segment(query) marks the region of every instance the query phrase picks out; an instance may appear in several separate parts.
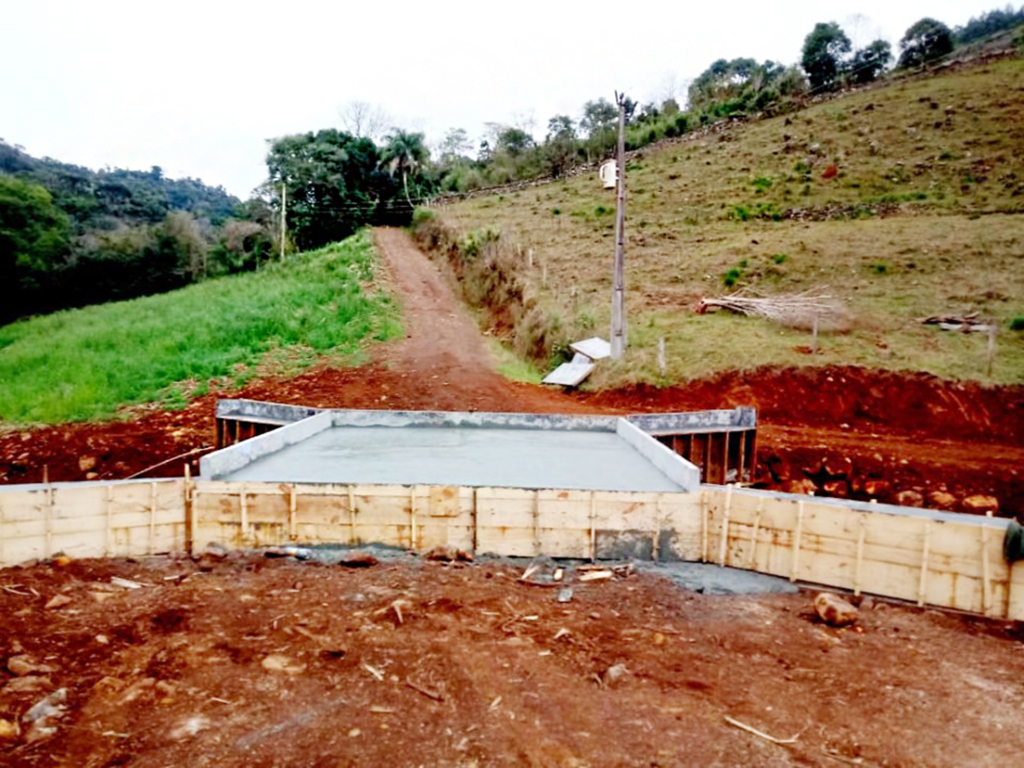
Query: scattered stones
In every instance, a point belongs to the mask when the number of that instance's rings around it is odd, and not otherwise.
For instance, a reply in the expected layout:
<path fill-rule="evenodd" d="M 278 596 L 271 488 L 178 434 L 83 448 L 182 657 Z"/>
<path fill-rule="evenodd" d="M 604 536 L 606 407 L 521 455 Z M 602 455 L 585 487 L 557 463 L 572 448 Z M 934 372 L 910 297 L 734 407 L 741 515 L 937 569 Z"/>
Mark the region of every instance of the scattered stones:
<path fill-rule="evenodd" d="M 88 472 L 94 469 L 97 464 L 97 458 L 89 455 L 79 457 L 78 463 L 81 472 Z"/>
<path fill-rule="evenodd" d="M 25 722 L 41 722 L 54 717 L 59 717 L 64 711 L 63 703 L 67 700 L 67 688 L 60 688 L 38 702 L 26 712 L 22 719 Z"/>
<path fill-rule="evenodd" d="M 202 553 L 202 556 L 208 558 L 217 560 L 226 558 L 230 552 L 224 545 L 216 542 L 209 542 Z"/>
<path fill-rule="evenodd" d="M 848 498 L 848 487 L 846 481 L 842 480 L 837 480 L 824 483 L 822 487 L 822 492 L 830 497 L 839 498 Z"/>
<path fill-rule="evenodd" d="M 377 565 L 379 561 L 375 556 L 368 552 L 361 550 L 353 550 L 342 555 L 339 561 L 339 565 L 350 567 L 371 567 Z"/>
<path fill-rule="evenodd" d="M 20 727 L 17 722 L 4 719 L 0 719 L 0 743 L 8 743 L 16 741 L 20 738 Z"/>
<path fill-rule="evenodd" d="M 41 676 L 28 676 L 11 679 L 0 691 L 0 696 L 7 695 L 14 695 L 26 693 L 34 693 L 50 689 L 54 686 L 49 677 Z"/>
<path fill-rule="evenodd" d="M 817 595 L 814 602 L 816 612 L 823 621 L 831 626 L 838 627 L 848 626 L 856 622 L 858 618 L 858 611 L 852 604 L 835 594 L 824 592 Z"/>
<path fill-rule="evenodd" d="M 796 480 L 792 480 L 786 483 L 783 487 L 783 492 L 794 494 L 813 495 L 818 491 L 818 487 L 813 481 L 807 478 Z"/>
<path fill-rule="evenodd" d="M 261 665 L 265 670 L 275 672 L 283 672 L 290 675 L 297 675 L 303 673 L 306 669 L 306 665 L 297 663 L 289 657 L 281 654 L 272 654 L 261 660 Z"/>
<path fill-rule="evenodd" d="M 38 663 L 30 656 L 22 654 L 10 657 L 7 662 L 7 669 L 13 674 L 19 677 L 38 674 L 48 674 L 54 672 L 53 668 L 47 665 Z"/>
<path fill-rule="evenodd" d="M 957 497 L 946 491 L 933 491 L 928 494 L 927 498 L 928 506 L 935 509 L 942 510 L 952 510 L 956 505 L 957 501 Z"/>
<path fill-rule="evenodd" d="M 179 741 L 196 735 L 201 731 L 209 729 L 211 724 L 209 718 L 200 715 L 190 717 L 185 720 L 170 732 L 170 738 L 175 741 Z"/>
<path fill-rule="evenodd" d="M 473 562 L 474 558 L 473 554 L 449 545 L 441 545 L 430 550 L 422 556 L 426 559 L 432 561 L 447 562 Z"/>
<path fill-rule="evenodd" d="M 913 507 L 918 508 L 923 507 L 924 501 L 924 497 L 919 491 L 913 490 L 904 490 L 896 494 L 895 499 L 896 504 L 900 506 Z"/>
<path fill-rule="evenodd" d="M 46 609 L 56 609 L 64 606 L 72 602 L 72 598 L 66 595 L 56 595 L 47 602 L 44 607 Z"/>
<path fill-rule="evenodd" d="M 984 514 L 990 511 L 997 514 L 999 510 L 999 502 L 996 497 L 985 495 L 973 495 L 963 499 L 963 508 L 965 512 L 976 514 Z"/>
<path fill-rule="evenodd" d="M 883 498 L 889 495 L 892 489 L 891 483 L 882 479 L 867 479 L 863 484 L 863 492 L 868 496 L 872 498 Z"/>
<path fill-rule="evenodd" d="M 623 680 L 629 673 L 627 667 L 623 664 L 618 664 L 606 669 L 602 676 L 602 681 L 606 687 L 612 687 Z"/>

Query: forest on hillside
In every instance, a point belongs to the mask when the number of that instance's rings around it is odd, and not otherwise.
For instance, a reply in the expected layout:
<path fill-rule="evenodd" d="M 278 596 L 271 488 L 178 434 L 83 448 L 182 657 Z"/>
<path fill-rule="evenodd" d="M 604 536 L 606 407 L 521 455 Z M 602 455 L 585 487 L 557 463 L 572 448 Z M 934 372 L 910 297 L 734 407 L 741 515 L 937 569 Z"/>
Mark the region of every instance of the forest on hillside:
<path fill-rule="evenodd" d="M 365 225 L 408 223 L 416 205 L 445 193 L 464 192 L 542 176 L 557 178 L 611 154 L 615 143 L 618 108 L 604 97 L 585 102 L 579 115 L 552 115 L 539 141 L 530 125 L 487 124 L 487 134 L 475 145 L 465 128 L 452 128 L 432 153 L 424 134 L 390 126 L 380 109 L 355 101 L 342 112 L 343 129 L 331 128 L 278 138 L 269 142 L 266 180 L 245 203 L 196 179 L 168 179 L 157 165 L 146 171 L 118 169 L 95 171 L 48 159 L 37 159 L 0 139 L 0 276 L 8 297 L 0 306 L 0 323 L 32 314 L 162 292 L 220 275 L 252 270 L 281 252 L 318 247 L 343 238 Z M 798 109 L 817 96 L 936 66 L 961 50 L 1024 24 L 1024 9 L 1007 8 L 982 14 L 956 29 L 932 18 L 923 18 L 907 29 L 896 50 L 881 38 L 858 46 L 837 22 L 819 22 L 807 35 L 797 64 L 741 58 L 716 61 L 690 83 L 685 99 L 670 97 L 643 105 L 626 97 L 627 147 L 633 149 L 684 134 L 719 120 L 783 114 Z M 282 209 L 286 209 L 284 243 L 280 240 Z M 1009 44 L 1020 49 L 1023 38 L 1018 32 Z"/>

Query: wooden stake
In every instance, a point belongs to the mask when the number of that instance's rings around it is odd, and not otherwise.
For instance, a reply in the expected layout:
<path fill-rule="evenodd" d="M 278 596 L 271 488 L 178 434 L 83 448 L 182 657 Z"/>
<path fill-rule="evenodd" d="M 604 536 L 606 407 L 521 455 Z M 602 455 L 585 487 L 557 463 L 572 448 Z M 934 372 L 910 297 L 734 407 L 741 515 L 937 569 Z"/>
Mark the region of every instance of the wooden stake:
<path fill-rule="evenodd" d="M 818 354 L 818 341 L 820 317 L 820 313 L 816 312 L 813 319 L 812 338 L 812 354 Z"/>
<path fill-rule="evenodd" d="M 759 529 L 762 514 L 764 507 L 764 497 L 760 497 L 758 501 L 753 529 L 751 537 L 751 551 L 748 569 L 755 570 L 756 566 L 756 550 L 758 541 Z"/>
<path fill-rule="evenodd" d="M 247 541 L 248 535 L 248 519 L 247 496 L 245 485 L 243 482 L 240 487 L 240 520 L 241 528 L 240 541 L 243 543 Z"/>
<path fill-rule="evenodd" d="M 185 520 L 184 543 L 186 552 L 190 555 L 193 553 L 194 543 L 194 495 L 190 465 L 187 461 L 184 466 L 184 502 Z"/>
<path fill-rule="evenodd" d="M 409 546 L 411 550 L 416 550 L 416 490 L 413 486 L 410 490 L 410 542 Z"/>
<path fill-rule="evenodd" d="M 657 563 L 659 558 L 658 554 L 659 536 L 662 523 L 662 494 L 658 494 L 655 501 L 656 511 L 656 523 L 652 533 L 652 561 Z"/>
<path fill-rule="evenodd" d="M 529 247 L 528 252 L 528 268 L 532 270 L 533 266 L 533 249 Z"/>
<path fill-rule="evenodd" d="M 289 540 L 294 541 L 298 538 L 297 533 L 297 506 L 296 485 L 293 483 L 288 486 L 289 504 Z"/>
<path fill-rule="evenodd" d="M 665 338 L 660 336 L 658 343 L 658 363 L 659 373 L 663 378 L 666 374 L 667 364 Z"/>
<path fill-rule="evenodd" d="M 854 586 L 854 593 L 857 597 L 861 595 L 862 568 L 863 560 L 863 556 L 866 534 L 866 525 L 867 519 L 866 514 L 859 515 L 858 532 L 856 555 Z"/>
<path fill-rule="evenodd" d="M 113 530 L 112 507 L 112 498 L 113 486 L 107 485 L 105 488 L 104 511 L 105 512 L 106 528 L 105 548 L 104 557 L 112 557 L 114 554 Z"/>
<path fill-rule="evenodd" d="M 148 554 L 153 555 L 156 550 L 155 541 L 156 523 L 155 519 L 157 506 L 157 483 L 153 482 L 151 485 L 150 511 L 149 522 L 149 531 Z"/>
<path fill-rule="evenodd" d="M 701 521 L 702 525 L 701 532 L 701 562 L 708 563 L 708 538 L 709 516 L 707 492 L 705 491 L 701 493 Z"/>
<path fill-rule="evenodd" d="M 992 600 L 991 573 L 989 557 L 989 542 L 990 528 L 985 524 L 982 528 L 982 563 L 983 611 L 984 615 L 989 616 L 992 611 Z M 993 514 L 992 511 L 988 511 L 985 516 L 991 520 Z"/>
<path fill-rule="evenodd" d="M 349 484 L 347 487 L 348 501 L 350 517 L 350 544 L 355 545 L 358 540 L 356 534 L 356 512 L 353 487 Z"/>
<path fill-rule="evenodd" d="M 590 526 L 589 537 L 589 558 L 591 562 L 595 562 L 597 553 L 596 548 L 596 492 L 591 491 L 590 496 L 590 501 L 589 522 Z"/>
<path fill-rule="evenodd" d="M 927 519 L 924 524 L 924 535 L 922 559 L 919 590 L 918 606 L 924 606 L 925 602 L 929 561 L 930 547 L 930 541 L 932 521 Z"/>
<path fill-rule="evenodd" d="M 478 536 L 479 525 L 478 524 L 479 496 L 479 488 L 474 487 L 472 490 L 472 518 L 473 522 L 472 537 L 472 550 L 475 555 L 479 547 Z"/>
<path fill-rule="evenodd" d="M 540 535 L 540 490 L 534 492 L 533 517 L 534 553 L 536 555 L 542 554 Z"/>
<path fill-rule="evenodd" d="M 727 564 L 728 544 L 728 537 L 733 487 L 728 485 L 726 492 L 726 498 L 721 531 L 720 544 L 719 563 L 722 568 Z"/>
<path fill-rule="evenodd" d="M 795 583 L 798 573 L 801 541 L 804 510 L 804 501 L 800 500 L 798 504 L 796 527 L 793 543 L 793 554 L 790 581 Z"/>
<path fill-rule="evenodd" d="M 45 522 L 46 536 L 45 557 L 49 558 L 53 555 L 52 544 L 52 521 L 55 503 L 54 496 L 54 491 L 49 482 L 48 466 L 44 466 L 43 472 L 44 482 L 46 485 L 46 505 Z"/>

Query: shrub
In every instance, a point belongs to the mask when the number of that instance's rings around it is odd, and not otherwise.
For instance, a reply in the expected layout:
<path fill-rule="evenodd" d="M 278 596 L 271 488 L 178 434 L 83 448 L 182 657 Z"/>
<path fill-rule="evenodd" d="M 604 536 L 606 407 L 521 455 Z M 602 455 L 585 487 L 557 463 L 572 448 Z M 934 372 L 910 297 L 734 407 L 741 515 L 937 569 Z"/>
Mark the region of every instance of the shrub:
<path fill-rule="evenodd" d="M 1013 331 L 1024 331 L 1024 316 L 1018 316 L 1013 318 L 1010 324 L 1010 329 Z"/>
<path fill-rule="evenodd" d="M 734 287 L 743 274 L 739 268 L 732 268 L 723 274 L 723 284 L 727 287 Z"/>
<path fill-rule="evenodd" d="M 430 209 L 422 207 L 417 207 L 413 213 L 413 224 L 418 224 L 437 219 L 436 218 L 436 213 Z"/>

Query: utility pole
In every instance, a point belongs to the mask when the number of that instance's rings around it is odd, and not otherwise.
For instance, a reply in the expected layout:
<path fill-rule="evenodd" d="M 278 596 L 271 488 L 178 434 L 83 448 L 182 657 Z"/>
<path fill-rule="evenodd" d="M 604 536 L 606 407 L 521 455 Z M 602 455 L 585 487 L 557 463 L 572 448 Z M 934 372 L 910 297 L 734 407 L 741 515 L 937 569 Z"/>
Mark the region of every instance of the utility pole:
<path fill-rule="evenodd" d="M 281 233 L 280 237 L 281 245 L 281 261 L 284 261 L 285 256 L 286 220 L 286 214 L 287 194 L 286 185 L 282 181 L 282 197 L 281 220 Z"/>
<path fill-rule="evenodd" d="M 627 343 L 625 320 L 624 289 L 624 230 L 625 208 L 625 122 L 626 95 L 616 92 L 616 99 L 619 109 L 618 144 L 617 149 L 617 190 L 616 239 L 613 274 L 612 318 L 611 337 L 611 358 L 622 359 Z"/>

